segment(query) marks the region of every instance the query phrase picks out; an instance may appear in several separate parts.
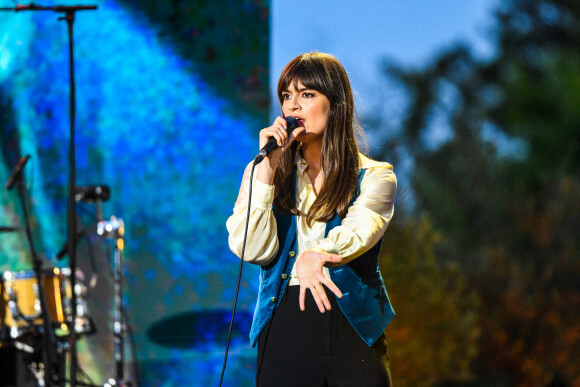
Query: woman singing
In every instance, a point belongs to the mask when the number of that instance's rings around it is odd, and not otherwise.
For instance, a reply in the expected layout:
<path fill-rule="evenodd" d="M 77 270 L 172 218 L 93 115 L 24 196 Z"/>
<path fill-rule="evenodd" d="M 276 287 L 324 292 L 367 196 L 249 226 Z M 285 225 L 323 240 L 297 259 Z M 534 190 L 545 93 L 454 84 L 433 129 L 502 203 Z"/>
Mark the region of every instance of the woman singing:
<path fill-rule="evenodd" d="M 247 242 L 244 260 L 261 266 L 259 294 L 250 334 L 252 346 L 258 345 L 256 382 L 258 386 L 390 386 L 391 382 L 384 330 L 394 315 L 378 266 L 378 256 L 383 235 L 393 215 L 396 179 L 390 164 L 371 160 L 358 152 L 354 131 L 360 130 L 355 118 L 354 101 L 349 79 L 342 65 L 331 54 L 309 53 L 298 56 L 287 65 L 280 76 L 277 90 L 283 116 L 276 118 L 272 126 L 259 131 L 260 150 L 272 136 L 279 146 L 257 165 L 253 183 Z M 227 222 L 231 250 L 241 257 L 246 221 L 251 164 L 245 172 L 233 213 Z M 297 118 L 297 128 L 287 135 L 287 116 Z"/>

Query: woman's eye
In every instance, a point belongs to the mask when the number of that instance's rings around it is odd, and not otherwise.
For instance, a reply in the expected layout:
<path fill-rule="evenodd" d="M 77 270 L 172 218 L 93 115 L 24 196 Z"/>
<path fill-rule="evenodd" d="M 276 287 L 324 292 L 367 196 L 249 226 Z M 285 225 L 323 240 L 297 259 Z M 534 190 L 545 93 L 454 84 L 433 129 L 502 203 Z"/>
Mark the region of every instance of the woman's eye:
<path fill-rule="evenodd" d="M 310 98 L 314 96 L 314 94 L 309 92 L 305 92 L 304 94 L 303 92 L 303 97 L 306 98 Z"/>
<path fill-rule="evenodd" d="M 282 99 L 285 100 L 286 100 L 290 99 L 291 95 L 287 93 L 286 93 L 282 95 Z"/>

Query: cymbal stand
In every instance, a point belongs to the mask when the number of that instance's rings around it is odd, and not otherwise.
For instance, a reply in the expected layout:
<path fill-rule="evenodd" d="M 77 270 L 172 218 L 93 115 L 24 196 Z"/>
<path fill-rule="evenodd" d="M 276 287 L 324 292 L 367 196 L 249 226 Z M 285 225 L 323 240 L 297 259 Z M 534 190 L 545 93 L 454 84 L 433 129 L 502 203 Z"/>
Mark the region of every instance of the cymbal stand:
<path fill-rule="evenodd" d="M 112 216 L 110 221 L 100 221 L 97 225 L 97 234 L 113 240 L 114 244 L 114 255 L 113 259 L 115 304 L 114 309 L 114 353 L 116 373 L 116 385 L 123 387 L 131 385 L 125 379 L 124 346 L 124 340 L 126 336 L 126 325 L 123 310 L 123 263 L 124 235 L 125 229 L 123 220 Z"/>

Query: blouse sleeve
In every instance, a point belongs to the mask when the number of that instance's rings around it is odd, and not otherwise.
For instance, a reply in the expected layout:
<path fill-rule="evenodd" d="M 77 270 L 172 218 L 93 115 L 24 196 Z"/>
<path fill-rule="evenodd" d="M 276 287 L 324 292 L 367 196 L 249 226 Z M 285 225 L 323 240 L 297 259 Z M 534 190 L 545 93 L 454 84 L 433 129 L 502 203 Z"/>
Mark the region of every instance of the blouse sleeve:
<path fill-rule="evenodd" d="M 256 180 L 256 175 L 254 172 L 251 206 L 246 247 L 244 254 L 244 261 L 261 265 L 265 265 L 274 257 L 278 250 L 278 244 L 276 220 L 273 214 L 272 207 L 274 196 L 274 187 Z M 244 173 L 238 197 L 233 210 L 233 214 L 227 219 L 226 226 L 230 236 L 228 240 L 231 251 L 241 258 L 247 215 L 251 162 Z"/>
<path fill-rule="evenodd" d="M 376 163 L 379 165 L 368 168 L 361 183 L 361 192 L 347 213 L 346 217 L 342 220 L 341 225 L 330 230 L 327 237 L 319 242 L 318 246 L 327 252 L 342 255 L 344 264 L 363 254 L 375 245 L 384 234 L 393 216 L 394 208 L 394 202 L 397 186 L 397 181 L 391 165 L 387 163 Z"/>

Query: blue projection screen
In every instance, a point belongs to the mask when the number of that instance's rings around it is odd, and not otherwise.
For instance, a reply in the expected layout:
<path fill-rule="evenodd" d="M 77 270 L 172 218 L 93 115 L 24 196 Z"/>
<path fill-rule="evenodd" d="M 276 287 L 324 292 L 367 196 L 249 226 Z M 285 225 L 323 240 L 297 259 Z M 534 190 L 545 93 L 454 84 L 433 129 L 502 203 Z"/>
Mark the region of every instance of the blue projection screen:
<path fill-rule="evenodd" d="M 114 216 L 125 221 L 125 301 L 135 346 L 127 337 L 127 372 L 144 386 L 175 386 L 218 385 L 240 261 L 229 252 L 225 222 L 231 212 L 244 166 L 254 157 L 258 130 L 265 126 L 269 110 L 268 74 L 269 6 L 268 1 L 128 1 L 92 0 L 99 10 L 78 13 L 74 26 L 77 92 L 76 147 L 77 185 L 105 184 L 111 188 L 111 199 L 103 204 L 104 219 Z M 66 216 L 69 164 L 69 99 L 68 44 L 66 25 L 52 12 L 0 13 L 0 179 L 3 185 L 22 156 L 32 156 L 24 172 L 35 244 L 47 267 L 67 267 L 67 258 L 56 259 L 67 238 Z M 79 336 L 79 365 L 93 382 L 101 385 L 114 375 L 112 324 L 113 291 L 111 242 L 96 234 L 95 204 L 77 203 L 77 213 L 84 236 L 79 240 L 78 259 L 87 289 L 88 313 L 96 326 L 96 334 Z M 245 266 L 224 385 L 254 385 L 255 351 L 249 346 L 248 333 L 258 285 L 256 267 Z M 32 263 L 24 232 L 0 232 L 0 272 L 30 272 Z M 25 226 L 16 190 L 0 192 L 0 226 Z M 13 2 L 4 1 L 0 6 L 14 6 Z"/>

